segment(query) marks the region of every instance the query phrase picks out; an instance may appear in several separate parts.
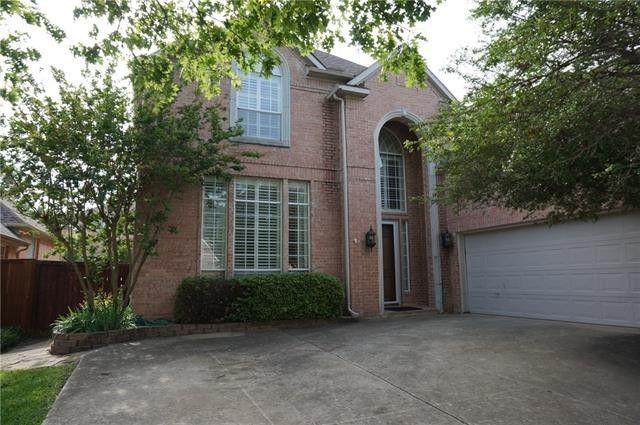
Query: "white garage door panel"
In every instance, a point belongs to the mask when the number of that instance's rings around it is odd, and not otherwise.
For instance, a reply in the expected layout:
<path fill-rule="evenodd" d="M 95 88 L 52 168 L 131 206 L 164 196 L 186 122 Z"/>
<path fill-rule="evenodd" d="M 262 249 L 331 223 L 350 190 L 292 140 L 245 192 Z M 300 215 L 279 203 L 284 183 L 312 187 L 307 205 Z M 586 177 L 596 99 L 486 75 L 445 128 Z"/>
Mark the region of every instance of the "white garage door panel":
<path fill-rule="evenodd" d="M 467 296 L 467 308 L 472 312 L 629 326 L 640 326 L 640 213 L 606 216 L 595 222 L 572 222 L 552 226 L 538 225 L 466 235 L 465 240 Z"/>

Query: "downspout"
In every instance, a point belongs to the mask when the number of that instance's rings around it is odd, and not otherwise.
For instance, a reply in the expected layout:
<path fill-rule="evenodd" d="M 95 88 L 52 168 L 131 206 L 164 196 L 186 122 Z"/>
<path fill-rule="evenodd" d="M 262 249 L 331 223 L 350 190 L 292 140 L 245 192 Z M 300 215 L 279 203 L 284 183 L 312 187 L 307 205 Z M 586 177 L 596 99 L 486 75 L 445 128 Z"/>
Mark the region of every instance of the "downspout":
<path fill-rule="evenodd" d="M 351 306 L 350 271 L 349 232 L 349 204 L 348 181 L 347 156 L 346 121 L 345 100 L 333 93 L 331 99 L 339 101 L 340 127 L 341 156 L 343 173 L 342 177 L 343 181 L 343 217 L 344 261 L 344 272 L 346 299 L 346 307 L 349 314 L 354 317 L 358 317 L 360 314 L 354 311 Z"/>

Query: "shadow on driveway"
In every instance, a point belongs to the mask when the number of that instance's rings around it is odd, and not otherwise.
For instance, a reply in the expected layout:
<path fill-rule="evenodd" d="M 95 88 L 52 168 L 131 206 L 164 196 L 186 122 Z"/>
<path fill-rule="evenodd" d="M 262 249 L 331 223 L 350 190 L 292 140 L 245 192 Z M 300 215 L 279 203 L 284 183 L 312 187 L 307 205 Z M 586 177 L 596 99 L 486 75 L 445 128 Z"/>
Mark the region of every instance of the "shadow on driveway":
<path fill-rule="evenodd" d="M 640 423 L 640 329 L 621 328 L 477 315 L 398 318 L 284 331 L 276 330 L 243 334 L 215 334 L 151 340 L 110 346 L 85 355 L 60 395 L 44 424 L 495 424 L 598 424 L 635 425 Z"/>

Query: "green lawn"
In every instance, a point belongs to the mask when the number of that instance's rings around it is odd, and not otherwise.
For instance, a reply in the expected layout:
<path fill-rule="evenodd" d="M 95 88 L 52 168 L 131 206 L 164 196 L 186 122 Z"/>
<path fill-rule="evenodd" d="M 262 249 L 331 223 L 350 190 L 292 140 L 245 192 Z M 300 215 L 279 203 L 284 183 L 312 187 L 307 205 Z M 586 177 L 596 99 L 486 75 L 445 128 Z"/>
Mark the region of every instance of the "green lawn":
<path fill-rule="evenodd" d="M 0 422 L 4 425 L 38 425 L 42 423 L 57 395 L 74 369 L 74 365 L 58 366 L 0 372 Z"/>

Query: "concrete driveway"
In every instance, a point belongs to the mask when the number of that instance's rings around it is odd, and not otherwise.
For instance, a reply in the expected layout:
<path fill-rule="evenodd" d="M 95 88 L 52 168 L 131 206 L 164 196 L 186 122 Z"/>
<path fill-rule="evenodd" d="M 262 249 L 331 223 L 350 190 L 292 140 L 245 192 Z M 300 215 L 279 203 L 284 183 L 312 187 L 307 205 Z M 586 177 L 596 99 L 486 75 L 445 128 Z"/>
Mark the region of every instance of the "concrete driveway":
<path fill-rule="evenodd" d="M 275 330 L 243 334 L 202 335 L 167 339 L 157 339 L 107 347 L 85 355 L 53 406 L 45 424 L 79 424 L 511 424 L 640 424 L 640 329 L 619 328 L 478 315 L 457 316 L 429 316 L 365 321 L 298 330 Z"/>

